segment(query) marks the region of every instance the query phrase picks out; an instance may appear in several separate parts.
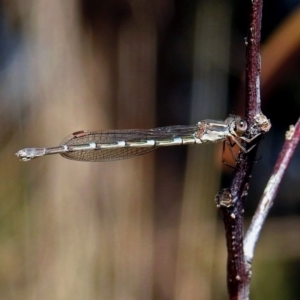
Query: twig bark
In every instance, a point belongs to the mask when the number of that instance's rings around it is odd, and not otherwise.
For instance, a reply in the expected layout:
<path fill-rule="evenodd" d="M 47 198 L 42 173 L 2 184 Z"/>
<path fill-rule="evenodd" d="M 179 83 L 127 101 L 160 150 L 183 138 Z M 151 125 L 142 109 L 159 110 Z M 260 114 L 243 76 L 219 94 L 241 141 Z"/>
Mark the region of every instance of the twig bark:
<path fill-rule="evenodd" d="M 250 20 L 247 37 L 246 44 L 246 121 L 250 123 L 253 122 L 255 116 L 261 112 L 260 89 L 260 71 L 261 67 L 260 44 L 261 29 L 262 7 L 262 0 L 252 0 L 251 3 Z"/>
<path fill-rule="evenodd" d="M 256 147 L 248 153 L 241 152 L 239 156 L 232 183 L 229 189 L 225 189 L 218 194 L 216 198 L 217 204 L 221 211 L 225 228 L 228 254 L 227 267 L 227 282 L 230 299 L 248 299 L 249 295 L 250 269 L 244 257 L 243 244 L 244 203 L 248 192 L 249 183 L 251 176 L 253 162 L 255 161 Z M 260 88 L 260 37 L 262 9 L 262 0 L 252 0 L 251 3 L 250 21 L 246 44 L 246 120 L 248 125 L 248 129 L 246 134 L 248 138 L 267 132 L 270 128 L 270 124 L 266 117 L 261 113 Z M 245 143 L 244 147 L 249 150 L 254 143 Z M 257 145 L 259 138 L 254 141 Z"/>

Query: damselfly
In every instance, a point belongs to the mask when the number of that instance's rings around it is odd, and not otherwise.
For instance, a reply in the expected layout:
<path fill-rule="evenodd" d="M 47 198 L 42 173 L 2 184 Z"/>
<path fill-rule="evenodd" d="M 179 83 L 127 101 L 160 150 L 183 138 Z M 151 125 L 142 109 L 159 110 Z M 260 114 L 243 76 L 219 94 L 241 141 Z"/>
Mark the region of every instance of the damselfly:
<path fill-rule="evenodd" d="M 243 136 L 247 128 L 247 122 L 238 116 L 230 115 L 225 121 L 207 120 L 200 121 L 195 125 L 179 125 L 143 130 L 134 129 L 130 130 L 83 131 L 77 131 L 66 137 L 60 144 L 60 146 L 47 148 L 28 148 L 20 150 L 16 154 L 19 159 L 23 161 L 28 161 L 32 159 L 46 155 L 55 154 L 60 154 L 65 158 L 80 161 L 99 162 L 116 160 L 129 158 L 147 153 L 154 150 L 159 147 L 167 146 L 208 143 L 229 140 L 230 144 L 235 143 L 240 147 L 242 151 L 246 152 L 245 148 L 241 145 L 241 140 L 249 142 L 256 138 L 259 134 L 250 139 Z"/>

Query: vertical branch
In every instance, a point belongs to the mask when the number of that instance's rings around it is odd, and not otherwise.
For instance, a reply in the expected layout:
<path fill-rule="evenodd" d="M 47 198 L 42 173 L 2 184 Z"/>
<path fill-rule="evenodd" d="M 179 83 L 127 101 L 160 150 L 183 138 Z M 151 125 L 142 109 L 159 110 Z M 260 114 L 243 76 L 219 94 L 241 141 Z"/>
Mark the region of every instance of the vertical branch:
<path fill-rule="evenodd" d="M 260 44 L 261 28 L 262 6 L 262 0 L 252 0 L 251 3 L 250 19 L 246 43 L 246 121 L 251 124 L 253 121 L 255 116 L 261 112 L 260 89 L 260 71 L 261 67 Z"/>
<path fill-rule="evenodd" d="M 241 152 L 239 156 L 238 161 L 230 188 L 222 190 L 216 197 L 217 206 L 221 211 L 226 233 L 227 250 L 228 254 L 227 265 L 227 282 L 230 299 L 248 299 L 249 295 L 249 287 L 251 274 L 249 265 L 247 265 L 244 256 L 243 243 L 244 204 L 247 195 L 251 176 L 253 161 L 255 161 L 256 147 L 249 152 Z M 246 136 L 250 138 L 268 131 L 271 125 L 265 116 L 261 113 L 260 88 L 260 38 L 262 7 L 262 0 L 252 0 L 251 2 L 249 26 L 246 45 L 246 119 L 248 126 Z M 253 142 L 244 144 L 244 147 L 248 150 L 259 142 L 259 138 Z"/>

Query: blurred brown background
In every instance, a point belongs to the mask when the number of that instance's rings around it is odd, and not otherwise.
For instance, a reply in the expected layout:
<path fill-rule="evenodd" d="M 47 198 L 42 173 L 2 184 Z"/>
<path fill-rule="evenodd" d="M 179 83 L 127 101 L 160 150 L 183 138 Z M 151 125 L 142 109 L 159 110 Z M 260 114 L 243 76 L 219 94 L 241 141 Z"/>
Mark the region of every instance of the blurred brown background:
<path fill-rule="evenodd" d="M 85 163 L 66 160 L 57 155 L 22 163 L 13 155 L 17 150 L 27 147 L 57 146 L 66 135 L 81 129 L 109 129 L 148 128 L 167 125 L 192 124 L 205 118 L 225 119 L 228 113 L 243 113 L 244 94 L 243 85 L 248 6 L 238 1 L 203 1 L 63 0 L 1 0 L 0 5 L 0 125 L 0 162 L 0 299 L 87 300 L 135 300 L 227 299 L 226 284 L 226 253 L 223 227 L 214 203 L 214 195 L 230 181 L 231 170 L 222 166 L 222 145 L 162 148 L 151 154 L 129 160 L 106 163 Z M 277 0 L 265 4 L 263 17 L 262 90 L 264 112 L 271 120 L 273 127 L 260 146 L 262 158 L 256 165 L 247 210 L 250 217 L 261 195 L 284 139 L 284 131 L 297 120 L 300 110 L 300 2 Z M 259 242 L 253 268 L 252 299 L 295 299 L 299 296 L 300 260 L 300 207 L 299 174 L 300 156 L 299 149 L 287 172 L 276 202 Z"/>

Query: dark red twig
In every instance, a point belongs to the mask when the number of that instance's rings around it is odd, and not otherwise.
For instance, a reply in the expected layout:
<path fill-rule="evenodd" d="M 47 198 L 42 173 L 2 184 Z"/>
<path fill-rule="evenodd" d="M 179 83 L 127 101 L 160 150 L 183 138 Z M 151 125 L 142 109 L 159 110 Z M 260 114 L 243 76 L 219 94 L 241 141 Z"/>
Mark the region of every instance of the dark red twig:
<path fill-rule="evenodd" d="M 260 44 L 261 28 L 262 8 L 263 0 L 252 0 L 251 3 L 250 21 L 249 25 L 247 38 L 246 43 L 246 121 L 250 123 L 253 122 L 255 116 L 261 112 L 260 89 L 260 71 L 261 67 Z"/>
<path fill-rule="evenodd" d="M 256 147 L 248 153 L 241 152 L 230 188 L 220 192 L 217 197 L 217 203 L 221 210 L 226 233 L 227 249 L 228 253 L 227 268 L 227 282 L 230 299 L 248 299 L 249 295 L 250 272 L 244 257 L 243 244 L 244 203 L 248 192 L 249 183 L 251 175 L 253 162 L 255 161 Z M 270 123 L 261 112 L 260 97 L 260 37 L 262 9 L 262 0 L 252 0 L 251 3 L 250 21 L 246 44 L 246 119 L 248 126 L 247 137 L 250 138 L 259 133 L 263 133 L 268 131 L 270 127 Z M 259 142 L 259 138 L 252 143 L 245 143 L 244 147 L 248 149 Z M 232 202 L 228 205 L 223 205 L 229 202 L 223 200 L 230 198 Z"/>

